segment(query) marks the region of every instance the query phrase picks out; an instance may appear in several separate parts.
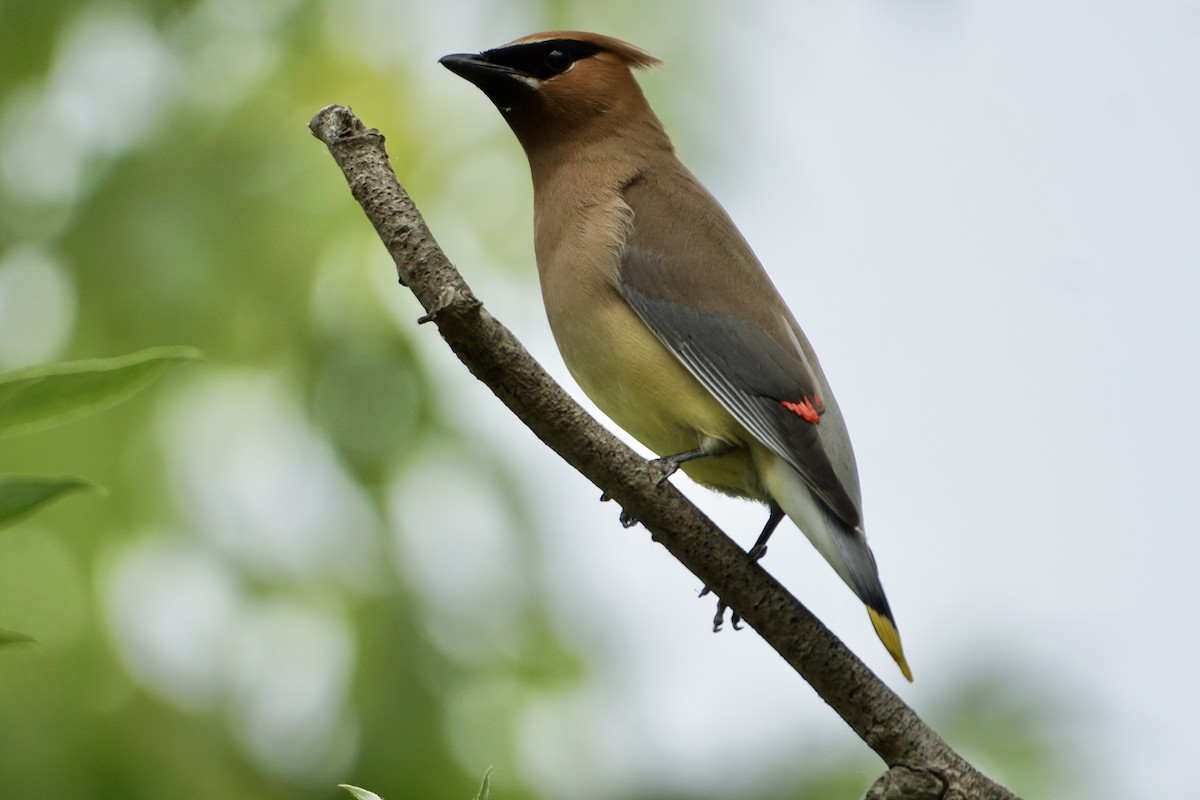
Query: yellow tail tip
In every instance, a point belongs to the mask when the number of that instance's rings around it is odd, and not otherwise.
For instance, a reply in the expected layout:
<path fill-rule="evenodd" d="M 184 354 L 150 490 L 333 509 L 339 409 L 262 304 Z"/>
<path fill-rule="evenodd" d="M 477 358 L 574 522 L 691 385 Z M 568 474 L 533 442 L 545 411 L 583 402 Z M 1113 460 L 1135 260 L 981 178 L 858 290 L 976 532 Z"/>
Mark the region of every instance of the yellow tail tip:
<path fill-rule="evenodd" d="M 868 612 L 877 635 L 898 666 L 903 675 L 910 683 L 914 680 L 904 654 L 903 648 L 899 634 L 894 624 L 889 618 L 878 613 L 874 609 L 867 607 Z"/>

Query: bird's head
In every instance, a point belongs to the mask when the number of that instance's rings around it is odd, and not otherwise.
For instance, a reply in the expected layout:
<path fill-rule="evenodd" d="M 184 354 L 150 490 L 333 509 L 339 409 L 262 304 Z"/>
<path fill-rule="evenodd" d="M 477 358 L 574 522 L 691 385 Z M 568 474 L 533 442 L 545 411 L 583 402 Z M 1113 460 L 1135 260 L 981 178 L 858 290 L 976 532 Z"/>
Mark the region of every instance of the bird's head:
<path fill-rule="evenodd" d="M 600 132 L 647 115 L 657 123 L 632 73 L 632 69 L 652 67 L 660 62 L 640 49 L 612 37 L 576 31 L 558 31 L 534 34 L 477 54 L 452 54 L 439 59 L 448 69 L 476 85 L 499 109 L 527 151 L 531 153 L 548 141 L 560 142 L 582 132 Z"/>

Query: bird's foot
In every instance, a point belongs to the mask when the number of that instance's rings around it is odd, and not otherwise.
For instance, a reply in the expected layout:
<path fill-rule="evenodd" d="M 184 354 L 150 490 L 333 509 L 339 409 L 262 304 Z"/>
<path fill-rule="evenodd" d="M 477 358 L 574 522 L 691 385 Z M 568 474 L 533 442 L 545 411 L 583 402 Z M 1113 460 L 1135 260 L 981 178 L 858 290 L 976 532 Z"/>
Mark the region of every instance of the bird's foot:
<path fill-rule="evenodd" d="M 713 632 L 716 633 L 720 632 L 724 624 L 725 611 L 730 607 L 722 600 L 718 598 L 716 612 L 713 619 Z M 741 617 L 736 612 L 730 609 L 731 613 L 730 618 L 731 625 L 734 630 L 742 630 Z M 703 597 L 711 592 L 710 588 L 706 586 L 701 592 L 699 596 Z"/>
<path fill-rule="evenodd" d="M 772 509 L 771 516 L 763 533 L 752 547 L 747 554 L 751 562 L 757 562 L 767 554 L 767 540 L 784 514 L 777 507 Z M 724 622 L 724 614 L 729 607 L 724 601 L 718 598 L 717 609 L 713 621 L 713 632 L 717 633 L 722 629 Z M 740 615 L 730 609 L 730 621 L 733 628 L 738 631 L 742 628 Z M 698 596 L 703 597 L 711 592 L 710 588 L 705 586 Z"/>
<path fill-rule="evenodd" d="M 747 554 L 752 562 L 757 562 L 766 554 L 768 541 L 784 516 L 782 508 L 772 502 L 768 520 L 758 538 Z"/>
<path fill-rule="evenodd" d="M 726 450 L 710 445 L 707 450 L 703 447 L 655 459 L 649 462 L 651 466 L 656 468 L 663 473 L 657 480 L 657 485 L 660 485 L 669 479 L 680 467 L 683 463 L 707 456 L 720 454 Z"/>
<path fill-rule="evenodd" d="M 681 462 L 671 457 L 664 457 L 650 461 L 649 464 L 653 467 L 659 470 L 662 474 L 656 481 L 656 485 L 660 486 L 679 470 Z"/>
<path fill-rule="evenodd" d="M 627 510 L 622 507 L 619 517 L 619 520 L 623 528 L 629 528 L 638 524 L 638 520 Z M 607 502 L 613 499 L 607 492 L 603 492 L 600 498 L 600 502 Z"/>

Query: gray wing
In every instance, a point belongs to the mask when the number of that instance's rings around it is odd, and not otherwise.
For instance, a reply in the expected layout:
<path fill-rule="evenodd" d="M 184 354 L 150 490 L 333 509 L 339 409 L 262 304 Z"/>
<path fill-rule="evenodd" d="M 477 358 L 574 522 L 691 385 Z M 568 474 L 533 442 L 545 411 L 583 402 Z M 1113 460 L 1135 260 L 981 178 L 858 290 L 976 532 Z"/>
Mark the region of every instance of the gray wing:
<path fill-rule="evenodd" d="M 706 192 L 698 197 L 711 201 L 697 209 L 701 215 L 681 216 L 689 230 L 673 225 L 639 226 L 639 208 L 656 210 L 680 204 L 680 197 L 654 198 L 661 202 L 648 203 L 654 187 L 640 182 L 626 188 L 626 200 L 634 212 L 634 223 L 622 253 L 619 285 L 624 298 L 659 339 L 742 426 L 758 440 L 796 469 L 812 490 L 840 520 L 853 530 L 861 524 L 857 474 L 844 425 L 809 347 L 778 294 L 736 229 Z M 690 209 L 676 207 L 674 211 L 686 214 Z"/>

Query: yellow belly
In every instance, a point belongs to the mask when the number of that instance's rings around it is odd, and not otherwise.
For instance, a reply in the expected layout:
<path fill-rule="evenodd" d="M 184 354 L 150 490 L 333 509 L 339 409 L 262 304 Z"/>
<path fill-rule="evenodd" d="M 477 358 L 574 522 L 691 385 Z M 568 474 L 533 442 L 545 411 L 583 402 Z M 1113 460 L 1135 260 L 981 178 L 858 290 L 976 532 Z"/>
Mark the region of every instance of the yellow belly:
<path fill-rule="evenodd" d="M 603 412 L 633 437 L 662 457 L 697 449 L 705 439 L 716 439 L 735 447 L 725 455 L 705 457 L 684 463 L 681 468 L 698 483 L 725 493 L 766 501 L 769 497 L 760 483 L 750 455 L 753 438 L 660 342 L 615 291 L 572 313 L 550 316 L 551 327 L 567 367 L 581 387 Z"/>

